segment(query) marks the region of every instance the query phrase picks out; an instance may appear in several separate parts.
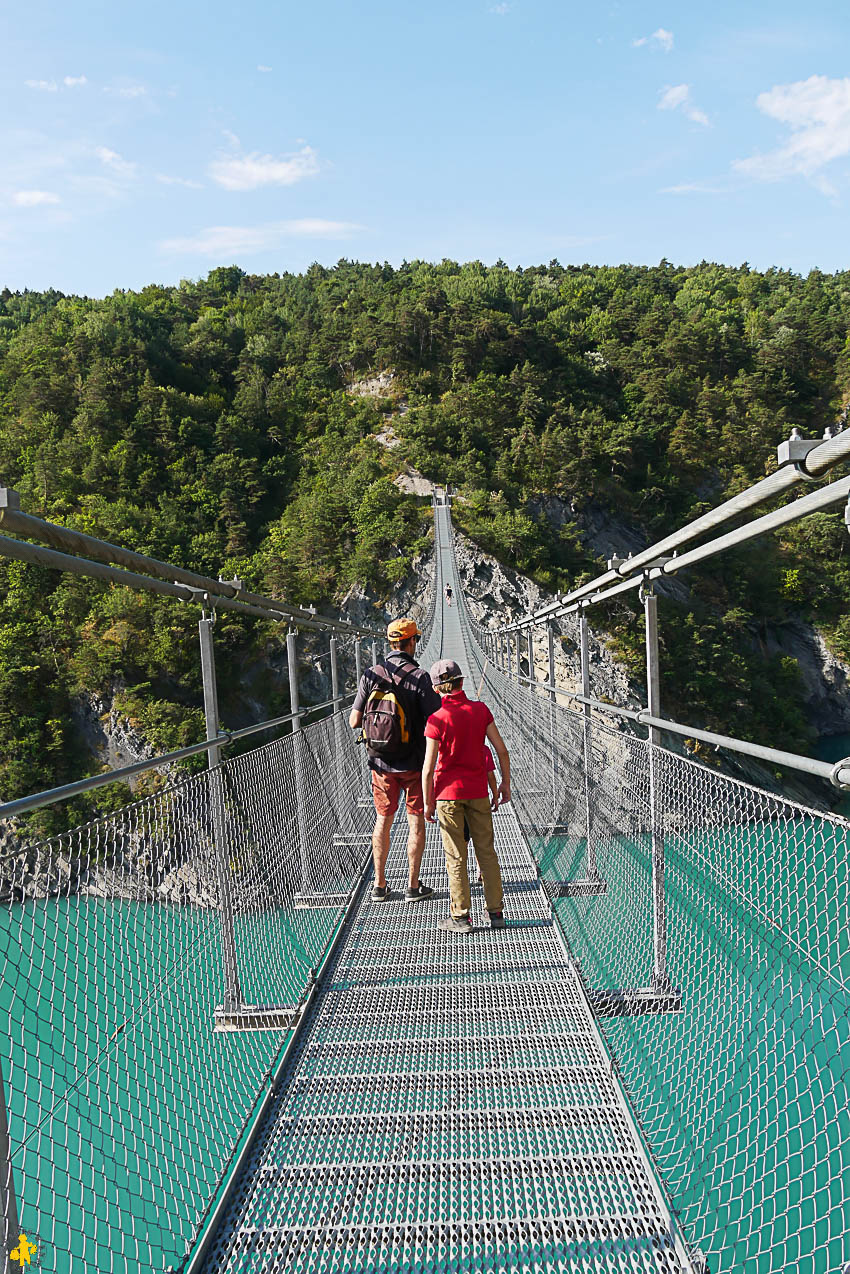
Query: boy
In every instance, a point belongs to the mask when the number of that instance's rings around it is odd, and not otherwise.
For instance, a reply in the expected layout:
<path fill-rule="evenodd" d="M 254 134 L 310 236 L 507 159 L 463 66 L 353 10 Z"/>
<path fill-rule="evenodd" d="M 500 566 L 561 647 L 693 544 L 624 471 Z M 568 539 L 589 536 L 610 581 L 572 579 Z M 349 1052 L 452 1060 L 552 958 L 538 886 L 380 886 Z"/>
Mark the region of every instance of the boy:
<path fill-rule="evenodd" d="M 440 660 L 431 668 L 431 680 L 442 699 L 441 708 L 430 717 L 425 728 L 426 752 L 422 778 L 425 818 L 432 823 L 438 813 L 449 878 L 452 916 L 440 923 L 441 930 L 470 933 L 470 891 L 463 826 L 467 821 L 483 879 L 485 900 L 492 928 L 505 928 L 501 875 L 494 847 L 492 812 L 487 794 L 488 782 L 484 751 L 486 738 L 495 747 L 502 777 L 495 800 L 504 804 L 511 799 L 509 754 L 487 705 L 469 700 L 463 691 L 463 672 L 454 660 Z"/>

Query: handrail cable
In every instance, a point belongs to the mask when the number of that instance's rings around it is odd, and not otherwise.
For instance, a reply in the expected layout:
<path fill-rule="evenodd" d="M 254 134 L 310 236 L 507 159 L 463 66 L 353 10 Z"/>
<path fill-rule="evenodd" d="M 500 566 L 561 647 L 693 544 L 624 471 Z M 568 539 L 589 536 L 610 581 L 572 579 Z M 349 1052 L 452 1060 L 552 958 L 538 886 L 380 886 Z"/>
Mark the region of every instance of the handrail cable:
<path fill-rule="evenodd" d="M 181 761 L 252 735 L 279 727 L 326 708 L 332 708 L 353 698 L 353 692 L 269 720 L 231 731 L 224 731 L 212 738 L 156 757 L 142 760 L 123 767 L 4 803 L 0 803 L 0 821 L 67 800 L 94 789 Z"/>
<path fill-rule="evenodd" d="M 816 480 L 837 464 L 850 458 L 850 429 L 817 444 L 791 439 L 779 447 L 780 466 L 774 473 L 631 557 L 614 562 L 605 572 L 520 620 L 500 628 L 500 632 L 514 631 L 577 610 L 569 604 L 583 601 L 590 605 L 616 595 L 615 591 L 599 592 L 608 585 L 629 576 L 625 586 L 617 588 L 617 593 L 638 585 L 643 575 L 631 579 L 634 572 L 653 568 L 659 557 L 673 551 L 746 511 L 802 482 Z M 724 536 L 697 550 L 699 558 L 690 553 L 666 563 L 664 573 L 669 574 L 712 554 L 709 550 L 713 543 L 715 552 L 750 537 L 742 536 L 740 541 Z M 795 445 L 805 454 L 803 459 L 784 459 L 787 450 L 793 458 Z"/>
<path fill-rule="evenodd" d="M 206 600 L 208 605 L 289 623 L 300 628 L 337 631 L 370 636 L 384 636 L 380 629 L 355 625 L 346 620 L 325 618 L 316 614 L 315 610 L 286 604 L 245 590 L 239 581 L 216 580 L 76 531 L 47 522 L 20 511 L 18 492 L 0 486 L 0 526 L 15 533 L 44 540 L 49 545 L 71 550 L 75 557 L 51 547 L 43 548 L 0 536 L 0 554 L 14 559 L 173 596 L 185 601 Z M 114 562 L 121 563 L 123 570 L 108 564 Z"/>

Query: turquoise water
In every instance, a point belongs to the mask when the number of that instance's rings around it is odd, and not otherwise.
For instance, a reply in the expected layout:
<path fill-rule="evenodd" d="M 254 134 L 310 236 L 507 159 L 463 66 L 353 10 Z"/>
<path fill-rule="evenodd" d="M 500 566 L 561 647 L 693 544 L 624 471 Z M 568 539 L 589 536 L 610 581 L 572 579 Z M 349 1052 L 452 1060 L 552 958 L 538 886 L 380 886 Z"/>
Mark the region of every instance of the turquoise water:
<path fill-rule="evenodd" d="M 0 909 L 0 953 L 3 959 L 2 1008 L 12 1026 L 11 1043 L 3 1032 L 3 1072 L 10 1098 L 15 1178 L 22 1229 L 41 1240 L 41 1268 L 51 1270 L 159 1271 L 182 1259 L 227 1158 L 286 1039 L 284 1032 L 222 1033 L 213 1031 L 213 1013 L 222 1000 L 218 914 L 199 908 L 73 897 L 28 903 Z M 303 993 L 307 970 L 326 944 L 338 917 L 333 911 L 301 921 L 304 914 L 278 907 L 237 918 L 236 938 L 244 999 L 253 1003 L 296 1003 Z"/>
<path fill-rule="evenodd" d="M 711 1272 L 830 1274 L 850 1258 L 850 1178 L 847 1171 L 849 1127 L 847 1081 L 850 1069 L 848 897 L 846 833 L 821 820 L 801 818 L 707 828 L 668 836 L 666 848 L 669 961 L 672 979 L 684 994 L 682 1013 L 603 1020 L 602 1025 L 686 1231 L 708 1256 Z M 558 912 L 590 987 L 646 986 L 652 970 L 649 838 L 600 838 L 600 869 L 609 886 L 606 897 L 559 901 Z M 581 874 L 585 843 L 556 840 L 541 845 L 543 874 L 562 879 Z"/>
<path fill-rule="evenodd" d="M 821 736 L 815 748 L 815 754 L 818 759 L 832 762 L 843 759 L 850 755 L 850 734 L 839 734 L 828 736 Z"/>
<path fill-rule="evenodd" d="M 705 1251 L 714 1272 L 829 1274 L 850 1258 L 850 1182 L 845 1181 L 850 1128 L 847 1083 L 850 1072 L 850 944 L 846 831 L 841 824 L 787 814 L 783 819 L 754 819 L 671 834 L 666 847 L 670 969 L 684 996 L 681 1014 L 604 1020 L 602 1024 L 686 1232 Z M 75 897 L 4 908 L 0 934 L 4 973 L 0 995 L 13 1030 L 2 1059 L 16 1140 L 25 1139 L 14 1165 L 24 1227 L 43 1240 L 42 1269 L 163 1270 L 182 1259 L 234 1143 L 286 1041 L 284 1033 L 220 1034 L 212 1030 L 214 1009 L 222 1000 L 218 918 L 205 909 Z M 562 922 L 590 987 L 645 986 L 653 966 L 648 838 L 600 835 L 597 852 L 608 895 L 557 903 Z M 270 907 L 237 918 L 237 949 L 246 1000 L 293 1004 L 303 992 L 306 974 L 338 923 L 338 915 Z M 581 874 L 585 843 L 558 839 L 540 845 L 543 875 L 560 879 Z"/>

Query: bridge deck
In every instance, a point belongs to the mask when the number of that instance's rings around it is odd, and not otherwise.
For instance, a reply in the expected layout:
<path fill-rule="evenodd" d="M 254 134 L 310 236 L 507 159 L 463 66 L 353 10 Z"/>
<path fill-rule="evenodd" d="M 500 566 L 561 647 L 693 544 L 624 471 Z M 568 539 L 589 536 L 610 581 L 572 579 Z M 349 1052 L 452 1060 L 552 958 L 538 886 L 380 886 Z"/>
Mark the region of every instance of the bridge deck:
<path fill-rule="evenodd" d="M 691 1268 L 635 1127 L 511 806 L 496 815 L 498 852 L 505 876 L 506 930 L 489 931 L 480 888 L 473 888 L 473 934 L 441 933 L 436 922 L 449 911 L 443 852 L 435 828 L 429 828 L 422 877 L 438 889 L 436 899 L 407 906 L 401 900 L 372 903 L 367 889 L 358 905 L 289 1058 L 281 1087 L 245 1166 L 204 1268 L 209 1273 L 256 1270 L 311 1274 L 321 1271 L 431 1271 L 505 1269 L 544 1271 L 678 1271 Z M 402 890 L 406 879 L 405 831 L 398 816 L 388 870 L 390 884 Z M 442 614 L 441 650 L 457 658 L 464 645 L 456 606 Z M 453 579 L 453 564 L 443 560 L 444 572 Z"/>

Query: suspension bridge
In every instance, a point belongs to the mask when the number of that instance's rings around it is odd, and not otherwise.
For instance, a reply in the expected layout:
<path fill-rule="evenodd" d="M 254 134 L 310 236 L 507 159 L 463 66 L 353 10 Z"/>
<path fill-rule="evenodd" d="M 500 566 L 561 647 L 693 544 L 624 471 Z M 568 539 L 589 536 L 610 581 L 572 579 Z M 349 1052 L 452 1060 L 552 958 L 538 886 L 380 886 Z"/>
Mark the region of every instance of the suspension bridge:
<path fill-rule="evenodd" d="M 41 1269 L 199 1274 L 253 1270 L 413 1272 L 516 1269 L 531 1271 L 841 1271 L 850 1254 L 847 822 L 736 780 L 675 750 L 669 740 L 685 732 L 847 785 L 850 761 L 833 766 L 682 726 L 660 715 L 654 582 L 671 563 L 660 545 L 633 568 L 615 561 L 601 579 L 526 620 L 482 627 L 458 569 L 448 500 L 436 501 L 434 567 L 420 662 L 451 656 L 493 711 L 513 756 L 514 800 L 495 814 L 508 928 L 490 931 L 480 890 L 474 890 L 471 936 L 438 931 L 449 901 L 439 835 L 429 827 L 421 877 L 437 889 L 433 901 L 403 903 L 406 831 L 394 833 L 387 873 L 398 899 L 373 903 L 369 893 L 371 809 L 364 758 L 345 722 L 345 671 L 358 678 L 364 640 L 377 658 L 378 632 L 248 594 L 239 581 L 210 581 L 25 516 L 11 493 L 0 492 L 0 528 L 50 545 L 0 538 L 0 551 L 20 559 L 165 593 L 202 607 L 200 634 L 208 737 L 205 743 L 126 768 L 124 777 L 205 751 L 210 765 L 88 824 L 36 844 L 19 841 L 2 859 L 2 1000 L 9 1033 L 1 1041 L 0 1159 L 6 1269 L 20 1269 L 31 1244 Z M 222 731 L 216 700 L 213 614 L 220 605 L 287 622 L 292 712 L 241 731 Z M 639 585 L 646 610 L 648 707 L 638 714 L 593 698 L 586 610 L 601 595 Z M 332 699 L 310 708 L 299 702 L 297 629 L 328 632 Z M 115 777 L 111 774 L 0 806 L 0 819 L 17 817 Z M 555 678 L 558 646 L 580 652 L 581 688 L 568 694 Z M 796 501 L 796 516 L 848 500 L 845 478 Z M 808 451 L 813 474 L 850 451 L 834 439 Z M 286 734 L 234 756 L 231 743 L 271 728 Z M 796 454 L 761 499 L 792 483 Z"/>

